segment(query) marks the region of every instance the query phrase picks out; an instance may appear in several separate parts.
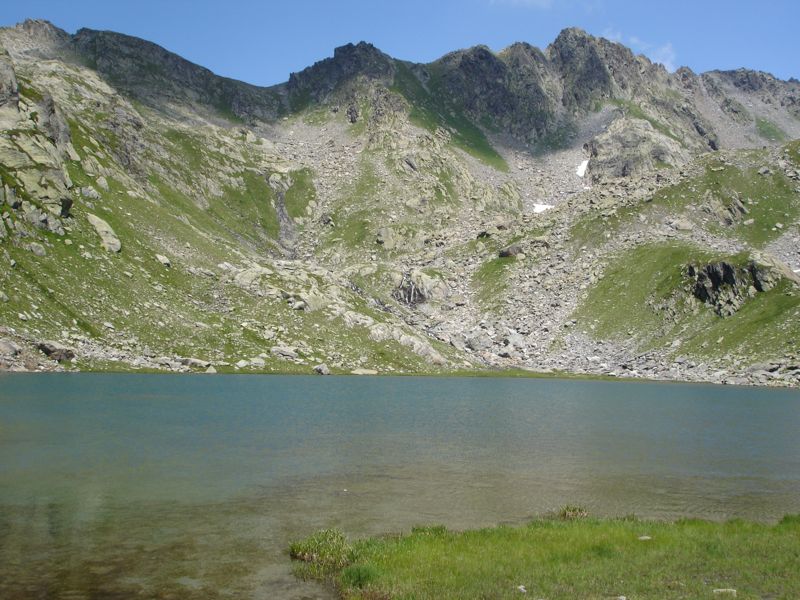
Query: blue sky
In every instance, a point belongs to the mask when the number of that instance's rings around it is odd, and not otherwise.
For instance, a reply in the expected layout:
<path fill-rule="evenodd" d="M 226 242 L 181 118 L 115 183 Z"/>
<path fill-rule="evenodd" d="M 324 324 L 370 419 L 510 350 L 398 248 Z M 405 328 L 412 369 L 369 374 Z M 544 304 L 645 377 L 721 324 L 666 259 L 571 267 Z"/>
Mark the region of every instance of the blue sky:
<path fill-rule="evenodd" d="M 452 50 L 482 43 L 497 51 L 518 40 L 545 48 L 564 27 L 578 26 L 591 33 L 620 41 L 670 68 L 686 65 L 699 72 L 711 69 L 732 69 L 742 66 L 768 71 L 782 78 L 800 77 L 800 0 L 727 0 L 660 1 L 584 0 L 285 0 L 279 1 L 221 0 L 26 0 L 22 2 L 5 1 L 0 9 L 0 25 L 10 25 L 28 18 L 45 18 L 72 33 L 81 27 L 113 30 L 148 39 L 220 74 L 265 86 L 287 80 L 289 74 L 332 54 L 333 48 L 348 42 L 369 41 L 394 57 L 428 63 Z"/>

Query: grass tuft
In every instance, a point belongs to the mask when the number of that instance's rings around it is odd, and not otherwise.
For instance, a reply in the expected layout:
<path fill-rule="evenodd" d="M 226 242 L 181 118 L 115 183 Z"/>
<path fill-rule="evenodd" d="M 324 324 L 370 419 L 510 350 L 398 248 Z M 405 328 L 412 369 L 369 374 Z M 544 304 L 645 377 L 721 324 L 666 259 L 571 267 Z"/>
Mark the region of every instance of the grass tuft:
<path fill-rule="evenodd" d="M 587 518 L 589 514 L 587 509 L 579 505 L 575 505 L 567 504 L 559 509 L 558 516 L 561 520 L 567 521 Z"/>

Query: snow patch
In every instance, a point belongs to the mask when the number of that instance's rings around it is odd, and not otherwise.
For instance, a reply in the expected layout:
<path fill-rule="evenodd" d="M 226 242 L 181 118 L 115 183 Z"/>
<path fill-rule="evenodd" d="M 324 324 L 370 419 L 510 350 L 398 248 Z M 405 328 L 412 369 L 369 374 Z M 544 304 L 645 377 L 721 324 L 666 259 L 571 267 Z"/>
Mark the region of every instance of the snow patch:
<path fill-rule="evenodd" d="M 577 167 L 576 171 L 576 175 L 581 178 L 584 177 L 589 161 L 590 160 L 586 159 Z"/>
<path fill-rule="evenodd" d="M 536 214 L 542 213 L 554 207 L 552 206 L 554 205 L 544 204 L 534 204 L 533 211 Z"/>

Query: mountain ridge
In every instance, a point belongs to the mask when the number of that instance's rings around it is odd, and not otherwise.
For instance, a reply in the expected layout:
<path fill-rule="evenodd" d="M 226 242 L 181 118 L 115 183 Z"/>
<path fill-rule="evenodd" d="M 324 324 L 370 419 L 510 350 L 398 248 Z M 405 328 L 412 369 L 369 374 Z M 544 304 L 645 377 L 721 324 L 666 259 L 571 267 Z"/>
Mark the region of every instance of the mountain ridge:
<path fill-rule="evenodd" d="M 57 368 L 311 372 L 443 372 L 489 369 L 796 385 L 800 376 L 793 344 L 800 306 L 795 275 L 800 212 L 798 84 L 751 71 L 694 73 L 684 67 L 673 73 L 620 45 L 567 28 L 544 50 L 519 42 L 497 53 L 480 46 L 452 52 L 426 65 L 393 59 L 368 43 L 348 44 L 279 85 L 264 88 L 220 77 L 152 43 L 121 34 L 83 29 L 72 36 L 40 20 L 0 31 L 0 141 L 0 244 L 8 269 L 0 275 L 0 363 L 11 369 Z"/>

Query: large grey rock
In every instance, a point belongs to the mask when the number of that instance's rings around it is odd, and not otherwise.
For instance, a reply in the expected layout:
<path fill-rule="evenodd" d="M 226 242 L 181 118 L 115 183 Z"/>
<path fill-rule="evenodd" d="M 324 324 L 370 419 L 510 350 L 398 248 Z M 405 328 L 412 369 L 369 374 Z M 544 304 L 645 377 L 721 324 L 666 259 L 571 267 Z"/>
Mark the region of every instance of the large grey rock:
<path fill-rule="evenodd" d="M 45 257 L 47 253 L 44 247 L 40 244 L 36 242 L 31 242 L 28 246 L 29 250 L 37 257 Z"/>
<path fill-rule="evenodd" d="M 187 357 L 185 358 L 180 358 L 179 362 L 183 365 L 193 369 L 207 369 L 212 365 L 209 361 L 192 357 Z"/>
<path fill-rule="evenodd" d="M 796 285 L 800 284 L 800 277 L 777 259 L 765 253 L 754 253 L 753 258 L 744 265 L 739 266 L 727 261 L 719 261 L 701 265 L 688 264 L 686 272 L 692 283 L 692 293 L 698 300 L 712 306 L 719 316 L 729 316 L 735 313 L 748 298 L 759 292 L 768 291 L 782 279 L 787 279 Z"/>
<path fill-rule="evenodd" d="M 360 368 L 356 368 L 351 371 L 351 374 L 356 375 L 377 375 L 378 371 L 372 369 Z"/>
<path fill-rule="evenodd" d="M 59 362 L 70 361 L 75 358 L 75 352 L 73 349 L 53 341 L 44 341 L 37 344 L 37 348 L 40 350 L 51 359 Z"/>
<path fill-rule="evenodd" d="M 93 214 L 87 214 L 87 218 L 101 239 L 101 243 L 104 249 L 110 252 L 120 252 L 121 248 L 121 242 L 109 224 L 104 220 Z"/>
<path fill-rule="evenodd" d="M 19 94 L 18 84 L 14 68 L 10 58 L 6 50 L 0 45 L 0 110 L 5 109 L 18 110 Z"/>
<path fill-rule="evenodd" d="M 156 254 L 155 257 L 158 262 L 161 263 L 164 267 L 169 268 L 171 267 L 171 262 L 169 258 L 165 256 L 160 254 Z"/>
<path fill-rule="evenodd" d="M 446 299 L 450 292 L 448 284 L 437 277 L 429 275 L 419 270 L 413 270 L 408 273 L 394 273 L 395 290 L 392 295 L 398 300 L 411 306 L 432 300 L 439 301 Z"/>
<path fill-rule="evenodd" d="M 38 122 L 39 127 L 56 146 L 65 153 L 67 145 L 71 143 L 71 135 L 69 126 L 60 108 L 59 108 L 50 94 L 46 93 L 38 104 L 39 121 Z"/>
<path fill-rule="evenodd" d="M 271 348 L 271 354 L 283 359 L 298 359 L 298 354 L 294 349 L 284 346 L 275 346 Z"/>
<path fill-rule="evenodd" d="M 9 340 L 0 340 L 0 355 L 11 356 L 16 356 L 20 354 L 21 350 L 20 346 L 14 342 Z"/>
<path fill-rule="evenodd" d="M 589 169 L 595 179 L 599 176 L 616 177 L 626 177 L 654 169 L 662 165 L 681 165 L 688 161 L 692 155 L 677 140 L 656 129 L 647 120 L 629 117 L 616 119 L 605 132 L 595 137 L 589 144 L 591 158 Z"/>
<path fill-rule="evenodd" d="M 330 375 L 330 370 L 326 364 L 322 363 L 315 366 L 314 369 L 315 373 L 319 374 L 320 375 Z"/>
<path fill-rule="evenodd" d="M 498 254 L 500 258 L 507 257 L 515 257 L 522 253 L 522 247 L 518 244 L 512 244 L 500 250 Z"/>
<path fill-rule="evenodd" d="M 493 342 L 491 336 L 484 329 L 478 329 L 465 335 L 465 343 L 468 348 L 476 352 L 488 350 L 492 345 Z"/>

